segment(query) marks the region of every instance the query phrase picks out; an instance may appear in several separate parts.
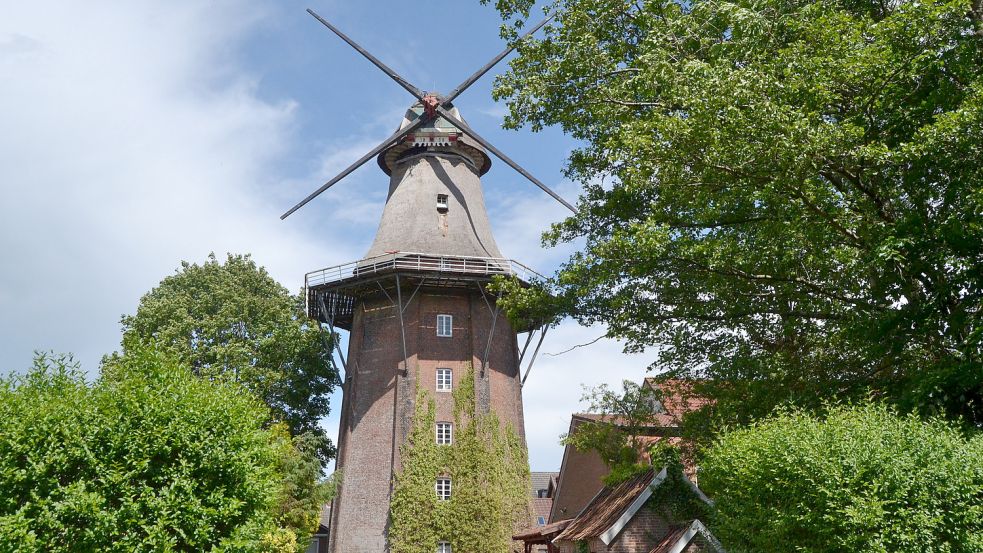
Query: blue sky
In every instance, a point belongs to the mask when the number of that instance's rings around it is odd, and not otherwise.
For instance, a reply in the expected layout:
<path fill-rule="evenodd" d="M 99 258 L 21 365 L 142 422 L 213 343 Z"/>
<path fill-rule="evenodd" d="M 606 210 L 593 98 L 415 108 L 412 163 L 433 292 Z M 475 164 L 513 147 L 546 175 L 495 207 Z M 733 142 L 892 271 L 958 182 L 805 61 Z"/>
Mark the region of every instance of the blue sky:
<path fill-rule="evenodd" d="M 305 272 L 357 259 L 369 248 L 389 181 L 372 161 L 282 223 L 278 215 L 394 131 L 412 97 L 304 12 L 310 6 L 419 87 L 447 92 L 502 49 L 495 10 L 476 1 L 367 2 L 242 0 L 97 2 L 7 2 L 0 24 L 0 156 L 0 370 L 21 370 L 29 365 L 33 350 L 73 352 L 86 370 L 96 371 L 100 357 L 119 346 L 119 316 L 133 312 L 141 295 L 185 261 L 201 261 L 210 253 L 250 253 L 290 290 L 300 289 Z M 560 355 L 552 355 L 597 338 L 604 329 L 580 327 L 568 321 L 550 333 L 523 394 L 532 469 L 558 470 L 562 451 L 557 440 L 580 405 L 581 386 L 643 377 L 649 356 L 622 354 L 620 344 L 607 340 Z M 563 217 L 566 210 L 496 159 L 483 184 L 496 238 L 503 253 L 545 273 L 553 270 L 571 249 L 543 250 L 538 237 L 550 223 Z M 505 107 L 491 100 L 492 75 L 505 69 L 503 63 L 454 102 L 472 127 L 571 202 L 580 188 L 562 178 L 563 161 L 575 144 L 557 129 L 505 131 L 500 128 Z M 332 435 L 338 430 L 334 413 L 324 422 Z"/>

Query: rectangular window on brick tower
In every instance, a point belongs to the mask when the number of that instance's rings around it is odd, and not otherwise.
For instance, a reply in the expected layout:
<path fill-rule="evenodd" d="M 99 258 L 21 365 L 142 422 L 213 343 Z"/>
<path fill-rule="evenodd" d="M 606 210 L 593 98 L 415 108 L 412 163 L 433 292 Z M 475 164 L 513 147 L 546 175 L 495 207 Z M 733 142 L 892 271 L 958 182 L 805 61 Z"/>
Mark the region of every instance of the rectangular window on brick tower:
<path fill-rule="evenodd" d="M 438 500 L 449 500 L 451 497 L 451 482 L 450 478 L 437 478 L 435 486 L 436 493 Z"/>
<path fill-rule="evenodd" d="M 438 422 L 436 425 L 436 443 L 440 445 L 448 445 L 452 443 L 452 424 L 448 422 Z"/>
<path fill-rule="evenodd" d="M 438 543 L 437 553 L 452 553 L 451 546 L 449 542 L 442 541 Z"/>
<path fill-rule="evenodd" d="M 451 391 L 452 387 L 452 370 L 449 368 L 438 368 L 436 372 L 436 391 Z"/>
<path fill-rule="evenodd" d="M 437 337 L 451 337 L 452 333 L 453 319 L 452 315 L 440 314 L 437 317 Z"/>

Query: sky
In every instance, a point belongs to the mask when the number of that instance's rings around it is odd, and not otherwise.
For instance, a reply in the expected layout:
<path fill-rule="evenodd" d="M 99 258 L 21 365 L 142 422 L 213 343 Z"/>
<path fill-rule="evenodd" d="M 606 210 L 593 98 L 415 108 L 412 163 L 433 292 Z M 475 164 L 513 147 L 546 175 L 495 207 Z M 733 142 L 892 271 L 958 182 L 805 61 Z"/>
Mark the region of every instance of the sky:
<path fill-rule="evenodd" d="M 0 351 L 0 372 L 22 371 L 30 365 L 34 350 L 72 353 L 86 371 L 96 373 L 101 356 L 119 347 L 121 315 L 134 312 L 140 297 L 186 261 L 203 262 L 209 253 L 249 253 L 289 290 L 300 290 L 306 272 L 358 259 L 369 249 L 385 199 L 389 180 L 372 161 L 283 222 L 279 215 L 393 132 L 413 98 L 305 12 L 310 6 L 421 89 L 448 91 L 503 49 L 496 11 L 473 0 L 368 1 L 314 0 L 214 0 L 46 2 L 0 1 Z M 568 319 L 549 333 L 523 392 L 527 436 L 532 470 L 558 470 L 563 452 L 558 438 L 568 427 L 571 413 L 582 410 L 582 386 L 642 379 L 652 355 L 623 355 L 621 344 L 607 339 L 562 353 L 604 335 L 604 328 L 585 328 Z M 482 182 L 496 239 L 503 253 L 548 275 L 577 245 L 544 249 L 539 235 L 566 210 L 496 158 Z M 472 127 L 569 201 L 576 200 L 579 186 L 562 178 L 563 162 L 576 144 L 558 129 L 506 131 L 500 128 L 506 107 L 491 98 L 493 75 L 506 69 L 503 62 L 454 102 Z M 330 436 L 338 433 L 335 411 L 324 422 Z"/>

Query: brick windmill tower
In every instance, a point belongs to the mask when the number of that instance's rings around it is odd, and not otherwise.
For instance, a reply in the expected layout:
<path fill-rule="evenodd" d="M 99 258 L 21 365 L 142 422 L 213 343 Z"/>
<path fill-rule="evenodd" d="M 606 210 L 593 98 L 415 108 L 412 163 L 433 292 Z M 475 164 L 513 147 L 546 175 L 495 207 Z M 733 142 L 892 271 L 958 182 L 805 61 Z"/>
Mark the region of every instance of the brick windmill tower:
<path fill-rule="evenodd" d="M 570 209 L 574 208 L 472 130 L 451 102 L 512 50 L 506 49 L 447 95 L 426 93 L 415 87 L 314 12 L 308 12 L 416 97 L 417 101 L 405 114 L 397 132 L 283 215 L 283 219 L 375 156 L 390 180 L 388 197 L 374 241 L 363 259 L 305 275 L 308 315 L 333 328 L 349 330 L 348 355 L 337 354 L 345 370 L 338 449 L 337 468 L 343 471 L 343 481 L 332 505 L 329 552 L 336 553 L 381 553 L 386 551 L 393 477 L 400 470 L 400 447 L 408 437 L 418 388 L 428 391 L 437 403 L 436 441 L 443 444 L 453 439 L 453 402 L 450 393 L 472 370 L 477 411 L 496 413 L 501 421 L 510 423 L 524 440 L 520 368 L 536 328 L 512 328 L 485 287 L 495 275 L 512 275 L 526 282 L 536 274 L 517 262 L 504 258 L 496 245 L 485 208 L 480 178 L 491 166 L 489 151 Z M 453 493 L 453 475 L 434 481 L 438 498 Z M 529 332 L 522 350 L 518 349 L 518 332 Z M 450 544 L 440 543 L 437 551 L 450 553 Z M 542 27 L 549 18 L 527 32 L 527 36 Z M 528 362 L 531 367 L 538 345 Z M 545 329 L 539 329 L 540 344 Z"/>

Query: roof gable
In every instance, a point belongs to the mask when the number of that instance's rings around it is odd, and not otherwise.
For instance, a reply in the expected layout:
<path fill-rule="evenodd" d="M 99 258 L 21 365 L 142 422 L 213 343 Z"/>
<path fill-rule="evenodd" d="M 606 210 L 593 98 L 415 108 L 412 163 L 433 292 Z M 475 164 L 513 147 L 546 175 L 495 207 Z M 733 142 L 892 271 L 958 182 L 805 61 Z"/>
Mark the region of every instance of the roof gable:
<path fill-rule="evenodd" d="M 575 541 L 598 538 L 606 545 L 610 545 L 651 496 L 655 487 L 659 486 L 667 477 L 667 468 L 655 473 L 654 469 L 650 469 L 615 487 L 604 487 L 596 495 L 555 539 Z M 712 505 L 713 503 L 690 479 L 682 476 L 700 500 Z"/>
<path fill-rule="evenodd" d="M 696 519 L 689 525 L 678 528 L 671 532 L 658 544 L 648 553 L 682 553 L 690 543 L 700 535 L 713 552 L 718 553 L 726 553 L 720 544 L 700 520 Z"/>
<path fill-rule="evenodd" d="M 610 545 L 621 531 L 642 507 L 652 494 L 654 488 L 660 484 L 666 477 L 667 473 L 667 469 L 663 468 L 642 491 L 622 514 L 600 537 L 601 541 L 606 545 Z"/>
<path fill-rule="evenodd" d="M 639 508 L 634 506 L 639 496 L 647 493 L 645 500 L 651 495 L 651 486 L 656 483 L 656 474 L 650 469 L 615 487 L 603 487 L 556 539 L 574 541 L 595 538 L 606 532 L 619 521 L 626 512 L 633 507 L 631 517 Z M 664 470 L 658 474 L 664 479 Z"/>
<path fill-rule="evenodd" d="M 655 391 L 658 398 L 656 402 L 656 412 L 666 416 L 678 422 L 686 414 L 700 409 L 710 403 L 707 398 L 697 394 L 695 390 L 695 382 L 691 380 L 679 379 L 660 379 L 656 377 L 647 377 L 644 381 L 644 386 Z"/>

